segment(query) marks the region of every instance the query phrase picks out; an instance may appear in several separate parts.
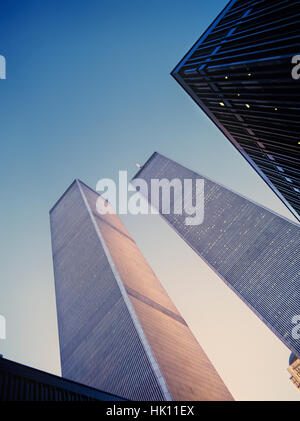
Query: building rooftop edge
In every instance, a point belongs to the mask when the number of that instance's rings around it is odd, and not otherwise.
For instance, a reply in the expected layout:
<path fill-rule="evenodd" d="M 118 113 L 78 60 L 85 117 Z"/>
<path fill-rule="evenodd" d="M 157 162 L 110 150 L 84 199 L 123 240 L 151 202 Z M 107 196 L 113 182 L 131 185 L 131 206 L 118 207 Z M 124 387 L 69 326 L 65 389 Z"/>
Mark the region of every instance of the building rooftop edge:
<path fill-rule="evenodd" d="M 99 196 L 101 195 L 95 190 L 89 186 L 84 182 L 81 180 L 77 178 L 76 177 L 73 181 L 62 194 L 59 198 L 50 209 L 49 212 L 50 214 L 54 209 L 60 202 L 68 192 L 75 183 L 79 183 L 83 185 L 88 188 L 88 189 L 92 191 Z"/>
<path fill-rule="evenodd" d="M 146 161 L 138 171 L 132 178 L 132 180 L 138 178 L 138 176 L 145 167 L 149 165 L 149 164 L 153 159 L 156 155 L 158 155 L 163 156 L 163 155 L 155 151 Z"/>
<path fill-rule="evenodd" d="M 192 46 L 179 62 L 173 69 L 170 73 L 170 75 L 174 77 L 176 80 L 176 75 L 182 66 L 202 41 L 204 37 L 205 38 L 221 19 L 227 10 L 231 8 L 237 0 L 230 0 L 221 11 L 209 26 L 202 34 Z"/>
<path fill-rule="evenodd" d="M 75 182 L 76 184 L 77 179 L 74 179 L 72 182 L 62 194 L 59 198 L 50 209 L 49 212 L 50 213 L 51 213 L 61 200 L 71 188 L 74 184 Z"/>
<path fill-rule="evenodd" d="M 299 222 L 293 221 L 287 217 L 280 214 L 273 210 L 238 192 L 228 187 L 221 183 L 216 181 L 205 175 L 199 174 L 199 172 L 193 169 L 189 168 L 185 165 L 180 162 L 174 160 L 160 153 L 156 152 L 154 152 L 137 173 L 132 179 L 132 180 L 138 177 L 136 176 L 141 173 L 146 166 L 148 166 L 155 156 L 160 156 L 170 161 L 187 169 L 188 170 L 193 172 L 207 180 L 219 185 L 220 186 L 241 197 L 271 213 L 276 216 L 281 218 L 294 225 L 300 228 L 300 226 Z"/>

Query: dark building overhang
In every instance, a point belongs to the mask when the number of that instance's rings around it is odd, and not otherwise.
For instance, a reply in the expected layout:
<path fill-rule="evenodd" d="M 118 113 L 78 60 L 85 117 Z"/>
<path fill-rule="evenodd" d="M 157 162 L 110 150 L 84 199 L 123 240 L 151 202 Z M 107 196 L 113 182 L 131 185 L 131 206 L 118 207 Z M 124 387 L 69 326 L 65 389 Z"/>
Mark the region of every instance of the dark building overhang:
<path fill-rule="evenodd" d="M 174 69 L 171 74 L 257 172 L 288 208 L 295 217 L 300 221 L 300 178 L 298 169 L 300 165 L 299 152 L 300 108 L 299 102 L 300 92 L 300 80 L 293 80 L 291 73 L 292 69 L 291 58 L 299 52 L 300 38 L 299 25 L 300 21 L 299 2 L 276 1 L 278 2 L 232 0 L 224 9 Z"/>
<path fill-rule="evenodd" d="M 120 397 L 109 393 L 104 392 L 64 378 L 33 368 L 2 358 L 0 358 L 0 401 L 125 401 L 126 399 Z"/>

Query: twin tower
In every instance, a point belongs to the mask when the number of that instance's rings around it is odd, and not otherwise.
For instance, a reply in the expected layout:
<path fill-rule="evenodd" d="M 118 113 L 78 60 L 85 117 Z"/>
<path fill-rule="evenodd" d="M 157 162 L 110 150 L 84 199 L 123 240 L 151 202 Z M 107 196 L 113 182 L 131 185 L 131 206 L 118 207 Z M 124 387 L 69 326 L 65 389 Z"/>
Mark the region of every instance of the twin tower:
<path fill-rule="evenodd" d="M 99 195 L 77 179 L 51 210 L 51 227 L 62 371 L 64 377 L 134 400 L 233 400 L 231 395 L 122 223 L 116 214 L 99 215 L 95 207 Z M 172 75 L 267 183 L 298 219 L 300 210 L 299 147 L 299 106 L 300 84 L 291 67 L 298 62 L 299 38 L 298 1 L 259 1 L 231 0 L 173 71 Z M 170 225 L 293 353 L 293 380 L 300 389 L 299 365 L 300 351 L 300 226 L 287 220 L 206 178 L 200 176 L 204 181 L 204 221 L 197 225 L 185 226 L 184 216 L 175 213 L 161 214 Z M 155 152 L 136 175 L 149 185 L 152 179 L 196 179 L 199 175 Z M 173 204 L 176 209 L 178 197 L 173 197 Z M 183 279 L 183 288 L 188 284 L 188 279 Z M 188 194 L 196 199 L 192 190 Z"/>
<path fill-rule="evenodd" d="M 97 212 L 96 202 L 102 198 L 93 190 L 80 181 L 76 179 L 50 211 L 51 229 L 57 308 L 62 373 L 64 377 L 133 400 L 233 400 L 232 396 L 152 270 L 116 213 L 101 215 Z M 186 226 L 183 216 L 172 213 L 163 216 L 175 230 L 218 274 L 296 355 L 300 357 L 300 344 L 292 335 L 292 318 L 298 312 L 300 231 L 297 225 L 201 176 L 204 181 L 204 222 L 195 226 Z M 172 180 L 175 175 L 179 180 L 200 178 L 198 174 L 155 152 L 136 175 L 150 184 L 152 178 Z"/>

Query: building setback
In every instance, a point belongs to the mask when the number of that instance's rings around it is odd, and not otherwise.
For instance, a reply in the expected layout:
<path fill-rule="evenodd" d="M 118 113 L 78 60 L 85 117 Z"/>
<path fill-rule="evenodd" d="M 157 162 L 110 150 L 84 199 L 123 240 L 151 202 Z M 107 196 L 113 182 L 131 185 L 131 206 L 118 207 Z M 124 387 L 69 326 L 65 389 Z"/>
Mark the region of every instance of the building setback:
<path fill-rule="evenodd" d="M 239 151 L 286 205 L 296 218 L 300 221 L 300 161 L 299 157 L 300 145 L 299 133 L 300 129 L 300 77 L 300 71 L 295 68 L 298 60 L 293 59 L 299 52 L 300 39 L 299 22 L 299 1 L 265 1 L 234 0 L 229 3 L 175 68 L 171 74 Z"/>
<path fill-rule="evenodd" d="M 233 400 L 231 395 L 157 278 L 144 258 L 118 216 L 114 214 L 100 215 L 96 209 L 97 200 L 104 201 L 99 195 L 83 183 L 76 179 L 50 211 L 51 231 L 62 373 L 67 378 L 133 400 Z"/>
<path fill-rule="evenodd" d="M 202 257 L 226 283 L 256 314 L 296 356 L 300 357 L 300 340 L 293 338 L 292 331 L 295 326 L 292 320 L 294 316 L 299 314 L 300 308 L 300 229 L 299 224 L 288 220 L 197 173 L 155 152 L 134 177 L 133 184 L 139 178 L 146 181 L 150 193 L 151 179 L 166 180 L 180 179 L 183 185 L 183 179 L 204 179 L 204 222 L 198 225 L 185 225 L 186 214 L 175 214 L 172 210 L 180 208 L 179 203 L 181 196 L 177 194 L 176 199 L 171 195 L 171 212 L 163 215 L 160 202 L 159 212 L 168 223 L 198 255 Z M 184 191 L 188 195 L 195 196 L 194 191 Z M 155 203 L 149 194 L 148 201 Z"/>

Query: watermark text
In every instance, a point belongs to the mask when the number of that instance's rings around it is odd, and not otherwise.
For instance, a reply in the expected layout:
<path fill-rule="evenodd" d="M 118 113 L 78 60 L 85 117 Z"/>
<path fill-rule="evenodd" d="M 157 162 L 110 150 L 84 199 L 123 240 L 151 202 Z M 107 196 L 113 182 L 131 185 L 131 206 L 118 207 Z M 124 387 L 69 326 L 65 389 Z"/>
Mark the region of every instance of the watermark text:
<path fill-rule="evenodd" d="M 6 318 L 2 315 L 0 315 L 0 339 L 6 339 Z"/>
<path fill-rule="evenodd" d="M 292 78 L 295 80 L 299 80 L 300 78 L 300 55 L 297 55 L 293 56 L 291 61 L 293 65 L 294 63 L 295 65 L 292 69 L 291 75 L 292 73 Z"/>
<path fill-rule="evenodd" d="M 169 180 L 165 178 L 161 179 L 157 179 L 153 178 L 148 182 L 141 178 L 135 178 L 128 184 L 127 171 L 119 171 L 119 180 L 118 188 L 114 180 L 108 178 L 99 180 L 95 188 L 100 194 L 96 204 L 97 212 L 101 215 L 111 213 L 116 213 L 117 205 L 118 200 L 118 214 L 130 214 L 134 215 L 141 214 L 168 214 L 183 215 L 185 225 L 198 225 L 202 223 L 204 219 L 204 180 L 199 178 L 195 179 L 180 179 L 176 178 Z"/>
<path fill-rule="evenodd" d="M 300 339 L 300 315 L 295 315 L 292 319 L 292 323 L 296 325 L 292 330 L 292 335 L 293 339 L 297 340 Z"/>
<path fill-rule="evenodd" d="M 0 79 L 6 79 L 6 60 L 4 56 L 2 55 L 0 55 Z"/>

